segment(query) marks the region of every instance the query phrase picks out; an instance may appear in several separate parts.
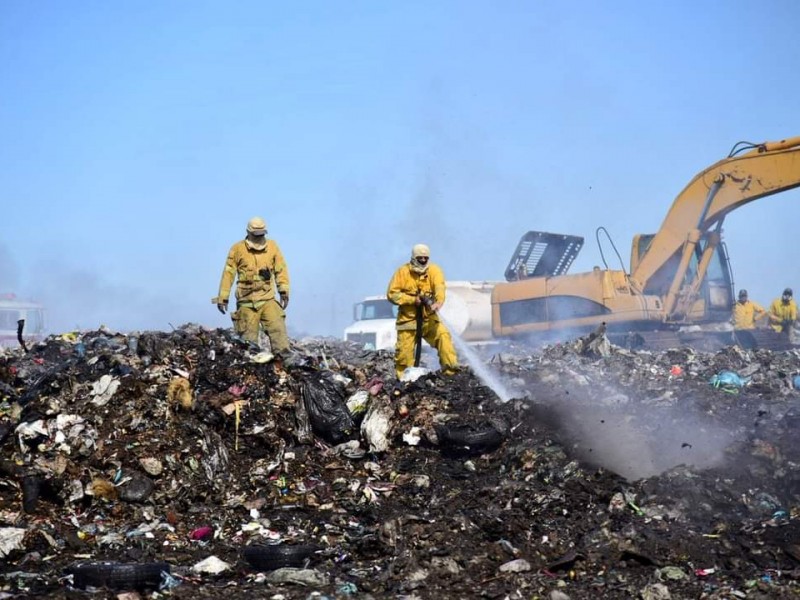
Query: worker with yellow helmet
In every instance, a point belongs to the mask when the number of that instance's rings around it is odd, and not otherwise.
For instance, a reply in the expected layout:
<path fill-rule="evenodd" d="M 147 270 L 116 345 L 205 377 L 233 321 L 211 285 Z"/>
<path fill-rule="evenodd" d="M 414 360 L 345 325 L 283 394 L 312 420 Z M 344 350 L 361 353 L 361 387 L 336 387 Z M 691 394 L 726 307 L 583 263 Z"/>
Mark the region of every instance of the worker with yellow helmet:
<path fill-rule="evenodd" d="M 767 311 L 759 304 L 749 299 L 747 289 L 740 289 L 738 296 L 738 301 L 734 306 L 732 317 L 732 322 L 735 330 L 752 330 L 756 328 L 757 321 L 763 318 L 767 317 Z"/>
<path fill-rule="evenodd" d="M 260 326 L 269 338 L 273 354 L 280 357 L 290 351 L 285 321 L 285 310 L 288 305 L 290 288 L 288 268 L 277 242 L 267 238 L 267 225 L 262 217 L 253 217 L 247 224 L 246 237 L 232 246 L 227 256 L 220 283 L 218 296 L 214 299 L 220 312 L 226 314 L 231 287 L 236 279 L 236 309 L 231 315 L 235 331 L 247 341 L 258 343 Z"/>

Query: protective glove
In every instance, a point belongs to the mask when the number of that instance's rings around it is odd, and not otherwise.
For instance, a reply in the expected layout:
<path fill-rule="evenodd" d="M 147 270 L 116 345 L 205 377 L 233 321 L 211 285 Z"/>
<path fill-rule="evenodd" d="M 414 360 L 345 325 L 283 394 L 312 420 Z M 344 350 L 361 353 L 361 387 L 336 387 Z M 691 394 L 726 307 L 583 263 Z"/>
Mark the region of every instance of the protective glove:
<path fill-rule="evenodd" d="M 437 313 L 441 307 L 443 305 L 442 304 L 438 302 L 434 302 L 434 303 L 429 306 L 431 307 L 429 307 L 432 312 Z"/>
<path fill-rule="evenodd" d="M 286 309 L 288 305 L 289 301 L 289 296 L 287 292 L 280 292 L 280 302 L 283 309 Z"/>
<path fill-rule="evenodd" d="M 427 294 L 420 296 L 420 300 L 423 305 L 429 308 L 431 308 L 435 301 L 434 300 L 433 296 Z"/>
<path fill-rule="evenodd" d="M 220 313 L 224 315 L 225 314 L 226 314 L 228 304 L 226 300 L 217 304 L 217 307 Z"/>

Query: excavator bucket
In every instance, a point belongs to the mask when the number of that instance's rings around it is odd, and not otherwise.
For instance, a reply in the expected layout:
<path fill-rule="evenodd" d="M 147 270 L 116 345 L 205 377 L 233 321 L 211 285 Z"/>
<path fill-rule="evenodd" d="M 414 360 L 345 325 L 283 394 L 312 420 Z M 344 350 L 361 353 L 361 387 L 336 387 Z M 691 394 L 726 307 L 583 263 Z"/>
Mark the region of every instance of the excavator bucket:
<path fill-rule="evenodd" d="M 584 238 L 577 236 L 534 231 L 528 231 L 521 238 L 505 272 L 506 281 L 517 281 L 533 277 L 552 276 L 565 274 L 583 246 Z"/>

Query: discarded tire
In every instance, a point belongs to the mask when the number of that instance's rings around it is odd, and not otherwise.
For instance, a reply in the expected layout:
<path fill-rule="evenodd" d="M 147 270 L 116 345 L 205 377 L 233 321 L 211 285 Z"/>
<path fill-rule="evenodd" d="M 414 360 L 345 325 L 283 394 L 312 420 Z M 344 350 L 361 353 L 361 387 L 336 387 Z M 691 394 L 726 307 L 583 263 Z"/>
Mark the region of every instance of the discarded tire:
<path fill-rule="evenodd" d="M 162 573 L 170 573 L 170 564 L 161 562 L 140 564 L 136 563 L 80 563 L 66 568 L 66 575 L 72 575 L 72 586 L 83 589 L 88 586 L 97 587 L 104 587 L 119 590 L 139 590 L 149 588 L 157 588 L 162 582 Z"/>
<path fill-rule="evenodd" d="M 473 424 L 440 424 L 436 429 L 440 447 L 444 453 L 463 455 L 477 455 L 492 451 L 498 448 L 506 438 L 508 429 L 505 423 L 496 418 L 489 421 Z"/>
<path fill-rule="evenodd" d="M 246 560 L 256 569 L 262 572 L 270 571 L 286 567 L 303 567 L 306 562 L 319 548 L 313 545 L 255 545 L 246 547 L 243 553 Z"/>

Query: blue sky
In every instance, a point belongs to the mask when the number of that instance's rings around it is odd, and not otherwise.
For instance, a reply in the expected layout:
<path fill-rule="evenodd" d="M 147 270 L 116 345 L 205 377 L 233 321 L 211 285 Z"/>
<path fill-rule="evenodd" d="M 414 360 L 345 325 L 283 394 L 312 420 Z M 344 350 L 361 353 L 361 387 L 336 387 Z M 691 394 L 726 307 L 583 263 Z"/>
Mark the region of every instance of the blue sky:
<path fill-rule="evenodd" d="M 720 159 L 740 140 L 759 142 L 800 135 L 800 38 L 796 34 L 800 5 L 792 0 L 707 2 L 303 2 L 31 2 L 8 0 L 0 4 L 0 290 L 41 298 L 48 306 L 51 328 L 167 329 L 187 322 L 229 326 L 212 304 L 228 247 L 242 237 L 249 217 L 263 215 L 288 261 L 293 287 L 288 319 L 291 333 L 338 335 L 350 319 L 351 304 L 364 295 L 383 292 L 394 269 L 408 258 L 412 244 L 425 241 L 449 279 L 500 279 L 520 235 L 531 229 L 583 235 L 587 242 L 572 271 L 588 270 L 600 260 L 593 233 L 605 225 L 626 261 L 634 233 L 656 231 L 675 196 L 697 172 Z M 766 304 L 787 285 L 800 288 L 796 238 L 800 214 L 800 191 L 795 190 L 744 206 L 729 217 L 724 230 L 738 287 L 748 287 L 752 298 Z"/>

